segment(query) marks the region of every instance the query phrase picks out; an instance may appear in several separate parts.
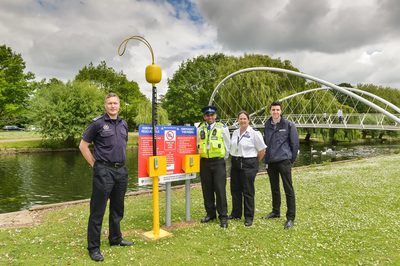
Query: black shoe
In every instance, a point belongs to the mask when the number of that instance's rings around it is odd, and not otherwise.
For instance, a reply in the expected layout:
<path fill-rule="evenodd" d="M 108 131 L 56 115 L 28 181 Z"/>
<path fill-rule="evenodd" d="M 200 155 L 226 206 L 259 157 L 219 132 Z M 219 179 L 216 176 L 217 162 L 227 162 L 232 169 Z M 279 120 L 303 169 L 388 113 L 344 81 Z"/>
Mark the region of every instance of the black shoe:
<path fill-rule="evenodd" d="M 285 224 L 284 229 L 289 229 L 293 228 L 294 224 L 294 221 L 292 220 L 287 220 L 287 222 Z"/>
<path fill-rule="evenodd" d="M 103 261 L 104 259 L 104 258 L 101 254 L 100 252 L 94 252 L 90 253 L 90 256 L 92 260 L 97 261 Z"/>
<path fill-rule="evenodd" d="M 228 228 L 228 221 L 226 220 L 221 220 L 220 223 L 221 227 L 224 228 Z"/>
<path fill-rule="evenodd" d="M 253 220 L 251 219 L 245 219 L 245 221 L 244 225 L 247 226 L 251 226 L 253 222 Z"/>
<path fill-rule="evenodd" d="M 228 220 L 239 220 L 242 218 L 240 217 L 235 217 L 231 215 L 229 215 L 228 218 Z"/>
<path fill-rule="evenodd" d="M 216 219 L 215 215 L 214 217 L 207 216 L 203 218 L 202 218 L 200 222 L 203 223 L 207 223 Z"/>
<path fill-rule="evenodd" d="M 278 214 L 276 214 L 272 212 L 271 213 L 265 216 L 260 217 L 263 219 L 269 219 L 278 218 L 281 216 Z"/>
<path fill-rule="evenodd" d="M 126 241 L 127 240 L 123 240 L 119 243 L 113 244 L 110 243 L 110 246 L 116 246 L 114 245 L 125 246 L 133 246 L 134 242 Z"/>

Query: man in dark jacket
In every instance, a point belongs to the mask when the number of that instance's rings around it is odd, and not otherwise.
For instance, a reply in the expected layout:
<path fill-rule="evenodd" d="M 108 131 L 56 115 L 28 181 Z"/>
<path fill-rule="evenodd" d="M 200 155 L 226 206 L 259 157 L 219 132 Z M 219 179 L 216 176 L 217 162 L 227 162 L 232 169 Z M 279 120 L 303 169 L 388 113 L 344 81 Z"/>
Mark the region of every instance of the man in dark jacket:
<path fill-rule="evenodd" d="M 265 161 L 270 182 L 272 195 L 272 204 L 273 208 L 271 213 L 261 218 L 265 219 L 280 218 L 280 213 L 281 199 L 279 183 L 279 173 L 281 176 L 285 192 L 287 205 L 288 209 L 286 215 L 287 221 L 283 229 L 290 229 L 294 226 L 295 212 L 295 196 L 292 184 L 291 165 L 295 160 L 297 156 L 299 147 L 299 138 L 297 130 L 293 122 L 287 120 L 281 115 L 282 107 L 280 102 L 275 101 L 271 104 L 270 109 L 271 117 L 266 121 L 264 129 L 264 136 L 267 147 L 265 155 Z"/>

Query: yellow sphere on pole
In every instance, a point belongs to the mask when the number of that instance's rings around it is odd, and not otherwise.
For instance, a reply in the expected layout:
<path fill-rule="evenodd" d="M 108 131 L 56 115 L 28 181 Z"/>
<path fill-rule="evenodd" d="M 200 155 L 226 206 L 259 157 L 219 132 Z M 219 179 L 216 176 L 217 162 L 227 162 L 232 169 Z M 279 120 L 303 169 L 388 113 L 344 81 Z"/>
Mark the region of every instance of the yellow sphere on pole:
<path fill-rule="evenodd" d="M 149 83 L 155 84 L 160 82 L 162 78 L 162 74 L 161 67 L 153 63 L 152 65 L 148 65 L 146 68 L 145 74 L 146 78 L 146 81 Z"/>

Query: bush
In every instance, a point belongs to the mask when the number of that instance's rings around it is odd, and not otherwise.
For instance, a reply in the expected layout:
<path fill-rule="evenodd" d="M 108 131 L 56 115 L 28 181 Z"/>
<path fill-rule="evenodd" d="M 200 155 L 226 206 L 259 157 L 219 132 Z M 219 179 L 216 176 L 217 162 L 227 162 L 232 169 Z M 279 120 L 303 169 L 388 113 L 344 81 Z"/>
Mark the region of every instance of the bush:
<path fill-rule="evenodd" d="M 328 159 L 328 160 L 322 162 L 323 167 L 324 166 L 329 165 L 331 164 L 331 160 Z"/>

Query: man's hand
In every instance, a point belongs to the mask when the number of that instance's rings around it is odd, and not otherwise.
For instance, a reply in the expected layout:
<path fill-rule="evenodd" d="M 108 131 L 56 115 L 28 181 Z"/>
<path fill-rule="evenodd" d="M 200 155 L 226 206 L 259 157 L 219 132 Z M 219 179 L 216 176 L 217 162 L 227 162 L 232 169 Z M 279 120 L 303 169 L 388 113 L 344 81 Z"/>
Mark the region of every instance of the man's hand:
<path fill-rule="evenodd" d="M 89 148 L 90 143 L 87 142 L 83 140 L 81 140 L 79 147 L 80 150 L 82 154 L 89 164 L 93 167 L 94 165 L 95 160 L 94 159 Z"/>

